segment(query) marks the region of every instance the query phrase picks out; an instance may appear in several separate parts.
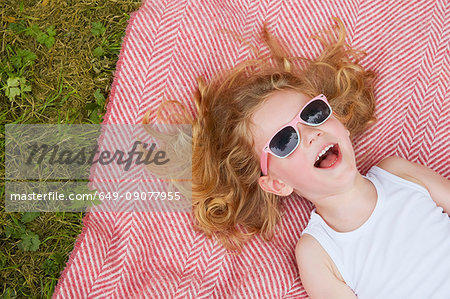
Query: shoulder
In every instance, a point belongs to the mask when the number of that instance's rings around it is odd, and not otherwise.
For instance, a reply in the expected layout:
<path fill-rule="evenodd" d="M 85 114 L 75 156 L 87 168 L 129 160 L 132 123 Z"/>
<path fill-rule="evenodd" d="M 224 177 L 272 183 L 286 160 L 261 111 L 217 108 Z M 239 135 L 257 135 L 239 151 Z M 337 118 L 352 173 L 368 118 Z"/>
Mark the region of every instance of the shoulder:
<path fill-rule="evenodd" d="M 297 264 L 299 267 L 300 275 L 302 276 L 307 275 L 310 271 L 317 271 L 320 269 L 325 272 L 332 274 L 339 280 L 344 281 L 342 277 L 330 257 L 320 244 L 312 235 L 308 234 L 303 234 L 299 241 L 297 243 L 295 249 L 295 253 Z"/>
<path fill-rule="evenodd" d="M 423 165 L 407 161 L 407 160 L 397 157 L 389 157 L 377 164 L 377 166 L 402 178 L 408 180 L 424 187 L 428 192 L 433 200 L 438 206 L 442 207 L 445 213 L 450 214 L 450 202 L 448 194 L 450 193 L 450 180 L 431 169 Z"/>
<path fill-rule="evenodd" d="M 426 188 L 426 185 L 419 178 L 421 173 L 425 171 L 426 167 L 409 161 L 400 157 L 394 156 L 390 156 L 377 163 L 376 166 L 406 180 L 413 182 Z"/>
<path fill-rule="evenodd" d="M 396 175 L 401 174 L 406 170 L 405 168 L 406 160 L 400 157 L 394 156 L 390 156 L 385 158 L 375 165 L 383 169 Z"/>
<path fill-rule="evenodd" d="M 314 237 L 309 234 L 303 234 L 297 243 L 295 248 L 295 252 L 297 259 L 298 257 L 302 257 L 305 255 L 315 254 L 319 254 L 318 249 L 317 247 L 321 247 L 320 245 Z"/>
<path fill-rule="evenodd" d="M 353 292 L 340 275 L 337 275 L 337 269 L 331 266 L 333 263 L 325 251 L 314 237 L 308 234 L 304 234 L 300 239 L 296 246 L 295 253 L 300 276 L 303 286 L 311 298 L 356 298 Z"/>

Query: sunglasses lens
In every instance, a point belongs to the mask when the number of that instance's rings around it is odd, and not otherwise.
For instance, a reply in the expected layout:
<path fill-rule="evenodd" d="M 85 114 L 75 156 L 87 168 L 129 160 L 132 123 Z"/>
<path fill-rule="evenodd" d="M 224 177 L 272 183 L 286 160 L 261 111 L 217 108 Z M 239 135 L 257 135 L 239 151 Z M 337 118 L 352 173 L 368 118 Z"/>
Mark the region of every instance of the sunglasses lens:
<path fill-rule="evenodd" d="M 275 154 L 280 157 L 284 157 L 290 154 L 296 147 L 298 143 L 298 135 L 294 128 L 290 126 L 288 126 L 279 131 L 271 140 L 269 144 L 270 150 Z"/>
<path fill-rule="evenodd" d="M 313 101 L 304 108 L 300 115 L 301 119 L 310 124 L 317 125 L 322 123 L 327 119 L 331 112 L 329 107 L 324 101 L 320 100 L 316 100 L 314 101 Z"/>

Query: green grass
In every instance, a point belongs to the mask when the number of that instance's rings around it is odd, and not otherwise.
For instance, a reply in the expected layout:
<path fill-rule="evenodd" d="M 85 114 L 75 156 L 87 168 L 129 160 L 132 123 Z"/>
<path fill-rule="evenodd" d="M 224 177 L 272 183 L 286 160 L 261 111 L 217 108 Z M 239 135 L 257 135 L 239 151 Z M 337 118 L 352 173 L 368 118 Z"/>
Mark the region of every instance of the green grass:
<path fill-rule="evenodd" d="M 64 268 L 77 237 L 81 233 L 83 213 L 5 213 L 4 201 L 5 147 L 4 125 L 9 123 L 26 124 L 76 124 L 101 123 L 105 110 L 122 41 L 130 14 L 140 6 L 140 1 L 124 0 L 97 1 L 85 0 L 76 1 L 48 0 L 31 1 L 27 0 L 0 1 L 0 136 L 0 175 L 3 179 L 0 183 L 0 196 L 2 200 L 0 206 L 0 298 L 51 298 L 61 272 Z"/>

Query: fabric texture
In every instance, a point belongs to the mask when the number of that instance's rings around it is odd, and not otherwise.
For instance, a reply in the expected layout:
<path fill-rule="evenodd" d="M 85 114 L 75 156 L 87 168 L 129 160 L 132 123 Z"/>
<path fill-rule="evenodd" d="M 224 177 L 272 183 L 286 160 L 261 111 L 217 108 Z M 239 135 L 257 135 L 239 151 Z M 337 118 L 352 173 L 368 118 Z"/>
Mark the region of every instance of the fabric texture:
<path fill-rule="evenodd" d="M 450 238 L 450 218 L 432 199 L 429 193 L 424 187 L 403 179 L 374 165 L 365 177 L 373 183 L 377 191 L 377 203 L 370 217 L 359 227 L 352 231 L 343 233 L 333 230 L 313 208 L 308 225 L 302 233 L 311 235 L 318 241 L 334 262 L 346 283 L 360 299 L 369 298 L 437 298 L 447 299 L 450 293 Z"/>
<path fill-rule="evenodd" d="M 196 87 L 196 77 L 202 75 L 207 81 L 221 70 L 253 57 L 253 53 L 249 46 L 223 33 L 223 29 L 231 29 L 256 45 L 263 44 L 260 34 L 264 21 L 272 33 L 288 45 L 295 55 L 310 57 L 316 56 L 322 49 L 319 42 L 311 41 L 308 37 L 331 24 L 333 15 L 341 18 L 347 29 L 347 41 L 353 46 L 364 50 L 369 54 L 361 63 L 378 73 L 376 89 L 378 123 L 353 141 L 358 168 L 363 175 L 373 165 L 386 156 L 397 155 L 427 166 L 446 177 L 450 177 L 450 164 L 448 159 L 450 152 L 449 50 L 450 30 L 450 2 L 443 0 L 400 1 L 370 0 L 305 1 L 251 0 L 168 0 L 163 1 L 145 1 L 140 9 L 131 16 L 120 55 L 105 118 L 105 124 L 139 124 L 147 110 L 156 108 L 163 100 L 178 100 L 186 104 L 194 115 L 193 93 Z M 312 205 L 299 197 L 291 196 L 282 201 L 283 219 L 272 242 L 266 242 L 258 236 L 251 240 L 241 256 L 230 255 L 215 241 L 192 229 L 190 213 L 112 213 L 93 211 L 85 215 L 83 229 L 55 290 L 54 298 L 307 298 L 296 268 L 294 247 L 309 219 Z M 128 174 L 124 172 L 115 184 L 124 190 L 131 186 L 126 180 Z"/>

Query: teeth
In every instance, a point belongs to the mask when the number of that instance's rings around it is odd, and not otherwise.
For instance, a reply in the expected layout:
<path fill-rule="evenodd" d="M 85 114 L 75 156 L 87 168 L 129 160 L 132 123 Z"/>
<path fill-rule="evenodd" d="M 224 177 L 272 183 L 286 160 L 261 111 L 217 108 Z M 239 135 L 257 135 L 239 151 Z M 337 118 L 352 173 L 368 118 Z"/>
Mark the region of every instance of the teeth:
<path fill-rule="evenodd" d="M 319 153 L 316 159 L 316 163 L 320 158 L 320 157 L 326 153 L 330 148 L 334 146 L 334 144 L 328 146 Z"/>

